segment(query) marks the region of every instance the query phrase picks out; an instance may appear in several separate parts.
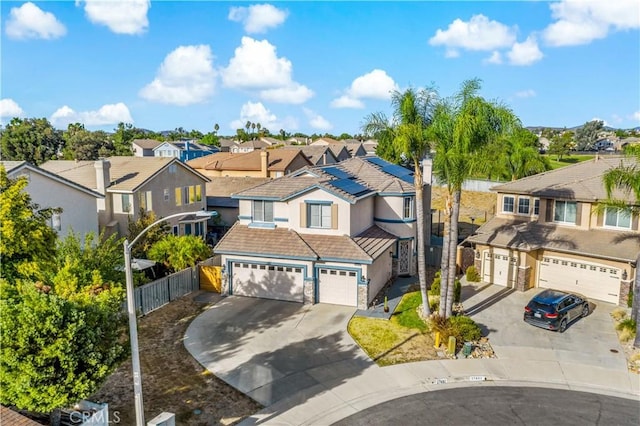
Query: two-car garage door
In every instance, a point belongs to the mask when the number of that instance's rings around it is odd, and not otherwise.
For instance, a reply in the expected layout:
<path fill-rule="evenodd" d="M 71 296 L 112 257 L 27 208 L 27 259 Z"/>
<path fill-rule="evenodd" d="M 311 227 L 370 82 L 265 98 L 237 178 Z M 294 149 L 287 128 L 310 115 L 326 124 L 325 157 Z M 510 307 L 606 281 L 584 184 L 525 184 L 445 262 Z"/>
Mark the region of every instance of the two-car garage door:
<path fill-rule="evenodd" d="M 618 269 L 599 264 L 557 257 L 544 257 L 539 263 L 539 281 L 538 286 L 544 288 L 552 288 L 572 292 L 580 293 L 587 297 L 612 303 L 618 304 L 620 287 L 621 271 Z"/>
<path fill-rule="evenodd" d="M 236 295 L 300 302 L 303 302 L 303 272 L 302 268 L 283 266 L 234 262 L 232 273 L 232 292 Z"/>

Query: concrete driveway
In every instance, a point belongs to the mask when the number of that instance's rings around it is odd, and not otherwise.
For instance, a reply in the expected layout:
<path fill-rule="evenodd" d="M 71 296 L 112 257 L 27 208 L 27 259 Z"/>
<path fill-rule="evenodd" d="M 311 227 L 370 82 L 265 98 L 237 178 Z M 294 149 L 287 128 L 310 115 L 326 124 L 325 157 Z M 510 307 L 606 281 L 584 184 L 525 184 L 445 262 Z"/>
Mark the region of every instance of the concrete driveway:
<path fill-rule="evenodd" d="M 220 378 L 265 406 L 271 405 L 284 398 L 300 394 L 303 399 L 313 397 L 312 393 L 324 389 L 321 384 L 329 380 L 346 380 L 374 365 L 347 333 L 347 325 L 356 308 L 322 304 L 304 305 L 298 303 L 234 296 L 229 296 L 212 306 L 191 323 L 185 335 L 185 347 L 203 366 Z"/>

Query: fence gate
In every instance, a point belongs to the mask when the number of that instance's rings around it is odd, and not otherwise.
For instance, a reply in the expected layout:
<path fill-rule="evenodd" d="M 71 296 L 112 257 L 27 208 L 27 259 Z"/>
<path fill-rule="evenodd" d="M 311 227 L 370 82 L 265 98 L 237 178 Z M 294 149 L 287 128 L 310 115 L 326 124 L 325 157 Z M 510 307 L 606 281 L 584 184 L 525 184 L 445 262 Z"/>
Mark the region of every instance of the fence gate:
<path fill-rule="evenodd" d="M 221 293 L 222 281 L 221 266 L 208 266 L 200 265 L 200 289 L 206 291 Z"/>

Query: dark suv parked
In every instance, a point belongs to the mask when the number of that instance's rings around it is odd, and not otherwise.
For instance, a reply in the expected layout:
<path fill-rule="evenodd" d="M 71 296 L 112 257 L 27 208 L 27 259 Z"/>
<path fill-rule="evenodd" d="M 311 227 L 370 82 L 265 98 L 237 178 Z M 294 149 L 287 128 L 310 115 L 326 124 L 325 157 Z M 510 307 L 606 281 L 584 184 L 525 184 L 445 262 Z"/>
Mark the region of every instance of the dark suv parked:
<path fill-rule="evenodd" d="M 524 321 L 535 326 L 541 327 L 546 329 L 564 332 L 569 324 L 573 321 L 581 317 L 585 317 L 590 313 L 589 303 L 584 296 L 573 293 L 568 293 L 556 290 L 547 289 L 533 297 L 524 309 Z"/>

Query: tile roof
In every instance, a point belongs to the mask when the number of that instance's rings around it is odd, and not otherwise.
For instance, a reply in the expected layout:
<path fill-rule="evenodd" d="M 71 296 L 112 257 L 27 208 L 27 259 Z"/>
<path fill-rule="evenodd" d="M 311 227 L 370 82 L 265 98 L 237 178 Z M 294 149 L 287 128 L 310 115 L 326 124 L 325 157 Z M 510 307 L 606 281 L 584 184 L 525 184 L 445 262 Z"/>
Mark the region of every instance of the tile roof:
<path fill-rule="evenodd" d="M 171 157 L 144 157 L 122 156 L 120 157 L 109 157 L 111 184 L 108 191 L 135 191 L 138 187 L 146 182 L 163 169 L 173 162 L 184 168 L 183 162 Z M 52 160 L 40 165 L 43 169 L 86 187 L 93 189 L 97 189 L 96 178 L 96 172 L 93 161 Z M 205 180 L 209 179 L 188 167 L 188 170 L 201 177 Z"/>
<path fill-rule="evenodd" d="M 29 164 L 25 161 L 0 161 L 0 162 L 4 167 L 6 172 L 9 173 L 13 170 L 14 170 L 24 165 Z"/>
<path fill-rule="evenodd" d="M 41 426 L 41 423 L 36 422 L 21 414 L 8 408 L 3 405 L 0 405 L 0 425 L 21 426 Z"/>
<path fill-rule="evenodd" d="M 235 153 L 225 152 L 217 153 L 198 158 L 187 162 L 188 165 L 196 169 L 215 170 L 220 170 L 257 171 L 261 170 L 261 151 L 253 151 L 245 153 Z M 268 171 L 286 171 L 295 158 L 300 155 L 300 151 L 292 150 L 276 149 L 267 151 L 269 155 Z"/>
<path fill-rule="evenodd" d="M 353 238 L 346 236 L 332 236 L 317 234 L 304 234 L 283 228 L 268 229 L 252 228 L 236 223 L 223 237 L 213 250 L 217 254 L 260 255 L 271 257 L 299 257 L 317 260 L 335 260 L 353 262 L 369 263 L 381 255 L 398 239 L 391 234 L 374 225 L 359 235 Z"/>
<path fill-rule="evenodd" d="M 529 251 L 540 249 L 545 249 L 569 253 L 629 262 L 634 262 L 640 250 L 640 235 L 636 232 L 629 232 L 598 229 L 587 230 L 560 226 L 554 224 L 533 222 L 523 222 L 510 219 L 494 217 L 480 227 L 475 234 L 467 238 L 466 241 L 478 244 L 488 244 L 494 246 Z"/>
<path fill-rule="evenodd" d="M 20 169 L 28 169 L 36 173 L 46 176 L 50 179 L 55 180 L 83 192 L 98 198 L 104 198 L 104 195 L 94 190 L 64 177 L 40 167 L 35 166 L 25 161 L 0 161 L 0 164 L 4 165 L 6 171 L 9 174 Z"/>
<path fill-rule="evenodd" d="M 273 178 L 245 177 L 231 177 L 225 176 L 223 177 L 209 177 L 210 181 L 206 185 L 206 191 L 207 197 L 211 196 L 218 197 L 229 197 L 233 194 L 269 181 Z"/>
<path fill-rule="evenodd" d="M 285 149 L 298 150 L 302 152 L 311 162 L 314 166 L 326 152 L 327 153 L 332 156 L 335 161 L 335 156 L 333 152 L 325 145 L 293 145 L 283 148 Z"/>
<path fill-rule="evenodd" d="M 605 156 L 558 169 L 542 173 L 493 187 L 492 190 L 502 193 L 528 194 L 541 197 L 571 199 L 592 202 L 608 199 L 602 180 L 605 172 L 620 165 L 629 166 L 634 165 L 639 168 L 640 164 L 634 158 L 615 156 Z M 629 199 L 625 194 L 617 193 L 615 198 Z"/>
<path fill-rule="evenodd" d="M 132 143 L 144 149 L 152 149 L 164 143 L 164 142 L 156 140 L 150 139 L 133 139 Z"/>

